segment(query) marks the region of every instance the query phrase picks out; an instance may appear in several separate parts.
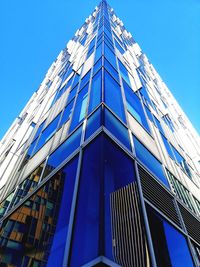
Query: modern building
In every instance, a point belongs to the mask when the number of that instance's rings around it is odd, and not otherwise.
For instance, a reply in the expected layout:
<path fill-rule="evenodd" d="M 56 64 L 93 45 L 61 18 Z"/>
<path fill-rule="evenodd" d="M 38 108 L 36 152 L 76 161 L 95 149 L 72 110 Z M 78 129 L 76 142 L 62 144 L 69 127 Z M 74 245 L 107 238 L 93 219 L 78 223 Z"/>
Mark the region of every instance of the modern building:
<path fill-rule="evenodd" d="M 167 87 L 131 35 L 106 1 L 102 0 L 75 35 L 61 52 L 48 71 L 44 80 L 1 141 L 0 148 L 0 228 L 0 266 L 5 267 L 51 267 L 86 267 L 95 266 L 154 267 L 200 267 L 200 147 L 199 136 Z"/>

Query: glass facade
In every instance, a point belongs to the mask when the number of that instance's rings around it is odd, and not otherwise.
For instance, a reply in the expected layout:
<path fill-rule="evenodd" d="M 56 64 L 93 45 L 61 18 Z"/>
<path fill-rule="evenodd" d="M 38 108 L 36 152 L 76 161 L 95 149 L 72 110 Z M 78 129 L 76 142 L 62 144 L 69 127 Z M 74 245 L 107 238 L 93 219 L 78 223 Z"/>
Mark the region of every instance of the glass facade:
<path fill-rule="evenodd" d="M 67 47 L 62 51 L 54 65 L 48 84 L 51 97 L 45 111 L 41 112 L 33 132 L 23 145 L 6 189 L 0 204 L 0 266 L 5 267 L 33 266 L 38 267 L 68 266 L 73 267 L 89 266 L 160 267 L 188 267 L 199 266 L 200 239 L 191 223 L 186 227 L 189 220 L 199 220 L 200 212 L 200 200 L 195 190 L 191 190 L 192 186 L 197 186 L 199 177 L 194 165 L 177 141 L 176 124 L 171 116 L 162 113 L 161 106 L 154 98 L 151 88 L 159 92 L 159 83 L 150 71 L 153 67 L 147 64 L 145 55 L 139 52 L 133 38 L 108 4 L 103 0 L 77 32 Z M 165 110 L 168 102 L 160 98 Z M 49 96 L 45 90 L 44 98 Z M 185 216 L 184 209 L 190 214 Z"/>

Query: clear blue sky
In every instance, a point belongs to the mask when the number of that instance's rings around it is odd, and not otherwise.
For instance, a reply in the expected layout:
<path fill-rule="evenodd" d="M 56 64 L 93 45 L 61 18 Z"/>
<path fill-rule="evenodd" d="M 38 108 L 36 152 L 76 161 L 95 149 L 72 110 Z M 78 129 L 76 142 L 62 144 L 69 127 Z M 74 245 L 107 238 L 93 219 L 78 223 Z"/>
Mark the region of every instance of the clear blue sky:
<path fill-rule="evenodd" d="M 22 0 L 12 0 L 8 1 L 1 1 L 0 6 L 0 88 L 1 95 L 0 116 L 0 139 L 18 115 L 26 103 L 33 93 L 39 86 L 48 68 L 55 59 L 60 51 L 83 23 L 85 19 L 99 2 L 95 0 L 77 0 L 73 1 L 65 0 L 36 0 L 32 1 Z M 139 44 L 172 92 L 199 133 L 200 131 L 200 21 L 200 4 L 199 0 L 169 0 L 165 1 L 155 0 L 110 0 L 109 3 L 123 22 L 127 30 L 131 32 L 134 38 Z"/>

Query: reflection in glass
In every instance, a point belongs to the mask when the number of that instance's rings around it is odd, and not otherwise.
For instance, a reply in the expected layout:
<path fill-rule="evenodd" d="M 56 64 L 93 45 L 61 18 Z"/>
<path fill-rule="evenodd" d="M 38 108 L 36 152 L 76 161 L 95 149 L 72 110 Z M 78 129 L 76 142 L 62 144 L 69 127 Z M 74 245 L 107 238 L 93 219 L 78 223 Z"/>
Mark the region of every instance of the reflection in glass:
<path fill-rule="evenodd" d="M 89 106 L 88 113 L 92 112 L 97 105 L 100 104 L 102 97 L 102 72 L 100 71 L 93 77 L 92 81 L 90 97 L 90 102 Z"/>
<path fill-rule="evenodd" d="M 151 153 L 137 138 L 133 136 L 135 149 L 136 155 L 142 163 L 148 167 L 150 171 L 152 171 L 160 181 L 168 187 L 169 187 L 169 185 L 166 177 L 165 177 L 162 165 Z"/>
<path fill-rule="evenodd" d="M 124 108 L 121 91 L 120 85 L 109 75 L 107 71 L 105 71 L 104 78 L 104 82 L 105 90 L 104 88 L 105 98 L 105 103 L 112 109 L 114 113 L 118 115 L 121 120 L 125 122 L 125 113 Z M 114 95 L 114 100 L 113 98 Z"/>
<path fill-rule="evenodd" d="M 54 266 L 61 267 L 62 265 L 68 227 L 69 217 L 77 166 L 77 157 L 67 165 L 42 187 L 28 200 L 5 220 L 0 230 L 0 258 L 1 266 L 18 266 L 22 267 L 33 266 L 41 267 L 46 266 Z"/>
<path fill-rule="evenodd" d="M 79 127 L 72 135 L 55 150 L 49 157 L 46 165 L 45 172 L 43 176 L 43 178 L 47 176 L 50 172 L 56 168 L 72 153 L 80 146 L 81 137 L 82 131 L 82 127 Z"/>
<path fill-rule="evenodd" d="M 73 238 L 71 250 L 71 257 L 70 266 L 81 266 L 100 255 L 104 255 L 113 261 L 112 246 L 111 221 L 110 200 L 110 194 L 115 191 L 129 184 L 135 180 L 135 177 L 132 160 L 127 157 L 117 146 L 113 144 L 111 140 L 101 135 L 85 149 L 82 165 L 79 190 L 78 193 L 78 200 L 74 224 Z"/>
<path fill-rule="evenodd" d="M 158 267 L 194 267 L 194 266 L 189 250 L 185 237 L 177 230 L 170 224 L 149 207 L 147 207 L 147 211 L 148 217 L 154 248 L 157 264 Z"/>

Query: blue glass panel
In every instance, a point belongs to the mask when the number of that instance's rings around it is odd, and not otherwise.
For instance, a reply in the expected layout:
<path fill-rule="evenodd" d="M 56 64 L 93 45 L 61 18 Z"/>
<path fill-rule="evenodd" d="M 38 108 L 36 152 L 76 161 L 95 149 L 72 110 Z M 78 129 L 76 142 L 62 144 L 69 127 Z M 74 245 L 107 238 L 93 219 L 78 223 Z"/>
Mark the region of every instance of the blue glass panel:
<path fill-rule="evenodd" d="M 65 108 L 63 113 L 62 116 L 61 120 L 59 124 L 59 128 L 60 127 L 65 123 L 67 122 L 70 117 L 72 113 L 72 109 L 73 107 L 74 101 L 71 101 Z"/>
<path fill-rule="evenodd" d="M 135 181 L 134 169 L 132 160 L 127 157 L 125 153 L 108 138 L 101 135 L 88 145 L 84 151 L 82 164 L 77 204 L 71 250 L 70 267 L 81 266 L 101 255 L 113 260 L 112 249 L 111 211 L 110 208 L 110 194 L 115 191 Z"/>
<path fill-rule="evenodd" d="M 106 71 L 107 69 L 109 73 L 119 82 L 119 77 L 118 73 L 114 67 L 113 69 L 113 67 L 105 58 L 104 61 L 104 65 L 106 69 Z"/>
<path fill-rule="evenodd" d="M 78 165 L 78 158 L 75 158 L 64 167 L 59 172 L 62 176 L 62 178 L 64 181 L 62 198 L 61 199 L 59 212 L 58 219 L 51 249 L 49 258 L 46 266 L 49 267 L 62 266 L 64 255 L 64 251 L 66 244 L 68 228 L 69 221 L 71 208 L 72 200 L 74 189 L 74 185 L 76 177 L 76 173 Z"/>
<path fill-rule="evenodd" d="M 46 121 L 46 120 L 42 122 L 38 128 L 36 134 L 35 133 L 34 139 L 36 139 L 40 134 Z"/>
<path fill-rule="evenodd" d="M 88 52 L 86 60 L 91 56 L 94 51 L 94 47 L 95 49 L 94 45 Z"/>
<path fill-rule="evenodd" d="M 125 122 L 125 115 L 123 102 L 122 98 L 120 85 L 109 75 L 107 71 L 105 71 L 104 74 L 104 88 L 105 102 L 121 119 L 121 120 Z M 114 96 L 114 100 L 113 102 L 113 98 Z"/>
<path fill-rule="evenodd" d="M 87 106 L 88 94 L 88 88 L 89 84 L 87 84 L 79 93 L 76 101 L 74 110 L 73 114 L 72 123 L 71 121 L 70 131 L 71 131 L 84 119 L 86 111 Z"/>
<path fill-rule="evenodd" d="M 96 49 L 95 59 L 95 63 L 99 60 L 102 55 L 102 44 L 100 44 Z"/>
<path fill-rule="evenodd" d="M 31 157 L 32 154 L 36 144 L 38 140 L 39 139 L 35 139 L 31 144 L 28 149 L 26 157 L 27 159 Z"/>
<path fill-rule="evenodd" d="M 93 77 L 92 81 L 90 97 L 89 109 L 88 112 L 90 113 L 96 106 L 100 104 L 102 97 L 102 72 L 101 70 Z"/>
<path fill-rule="evenodd" d="M 152 104 L 151 103 L 147 90 L 144 86 L 143 84 L 143 86 L 140 90 L 140 93 L 142 97 L 144 104 L 146 104 L 148 107 L 148 104 Z M 143 80 L 140 76 L 141 80 L 141 82 L 142 80 L 144 84 L 144 81 Z"/>
<path fill-rule="evenodd" d="M 168 142 L 168 141 L 164 135 L 162 133 L 161 135 L 162 139 L 166 149 L 170 157 L 174 160 L 175 160 L 174 153 L 173 155 L 172 149 L 169 143 Z"/>
<path fill-rule="evenodd" d="M 151 122 L 153 122 L 153 116 L 150 110 L 145 106 L 145 109 L 148 117 Z"/>
<path fill-rule="evenodd" d="M 76 73 L 75 77 L 73 81 L 73 87 L 78 83 L 80 76 L 80 75 Z"/>
<path fill-rule="evenodd" d="M 106 58 L 112 66 L 116 69 L 117 69 L 116 60 L 115 54 L 113 52 L 105 43 L 104 48 L 104 54 Z"/>
<path fill-rule="evenodd" d="M 63 259 L 67 233 L 75 180 L 77 167 L 77 157 L 62 169 L 57 172 L 51 179 L 44 184 L 27 200 L 2 223 L 0 229 L 3 234 L 0 239 L 1 253 L 0 260 L 1 266 L 16 266 L 23 267 L 32 266 L 36 267 L 42 266 L 61 267 Z M 15 233 L 18 234 L 13 238 Z"/>
<path fill-rule="evenodd" d="M 124 90 L 127 102 L 127 108 L 128 110 L 136 120 L 142 124 L 149 133 L 150 131 L 145 115 L 142 105 L 139 98 L 137 96 L 133 91 L 128 85 L 127 83 L 123 81 Z"/>
<path fill-rule="evenodd" d="M 82 79 L 81 78 L 80 88 L 81 90 L 84 86 L 84 85 L 88 83 L 90 78 L 91 71 L 92 70 L 88 71 Z"/>
<path fill-rule="evenodd" d="M 39 140 L 34 151 L 34 153 L 36 153 L 54 134 L 57 128 L 59 120 L 60 120 L 61 113 L 60 112 L 58 116 L 56 116 L 56 117 L 42 132 L 42 133 L 39 138 Z"/>
<path fill-rule="evenodd" d="M 73 99 L 76 94 L 78 87 L 78 85 L 76 85 L 70 92 L 68 97 L 67 102 L 68 103 Z"/>
<path fill-rule="evenodd" d="M 117 139 L 129 149 L 131 149 L 130 144 L 128 133 L 128 131 L 124 125 L 113 115 L 106 109 L 105 110 L 105 115 L 104 122 L 105 126 Z"/>
<path fill-rule="evenodd" d="M 153 115 L 155 122 L 155 123 L 157 127 L 164 136 L 165 134 L 159 120 L 154 116 Z"/>
<path fill-rule="evenodd" d="M 160 216 L 152 209 L 148 206 L 147 211 L 150 228 L 153 241 L 154 249 L 155 254 L 158 267 L 195 267 L 187 244 L 186 239 L 183 235 L 170 224 Z"/>
<path fill-rule="evenodd" d="M 87 122 L 87 126 L 86 130 L 85 139 L 89 138 L 102 124 L 101 122 L 102 120 L 102 110 L 101 108 L 97 108 L 99 109 L 93 113 L 89 118 Z"/>
<path fill-rule="evenodd" d="M 94 66 L 93 70 L 93 74 L 95 74 L 102 66 L 102 58 L 98 60 L 98 61 Z"/>
<path fill-rule="evenodd" d="M 80 127 L 63 143 L 51 154 L 47 162 L 46 168 L 47 168 L 50 170 L 52 170 L 56 168 L 72 153 L 78 148 L 79 148 L 81 139 L 82 127 Z"/>
<path fill-rule="evenodd" d="M 166 177 L 165 177 L 163 169 L 161 164 L 149 151 L 137 138 L 133 136 L 135 148 L 136 156 L 142 163 L 147 166 L 150 171 L 155 174 L 157 179 L 158 179 L 164 184 L 168 187 L 169 187 L 169 185 Z"/>
<path fill-rule="evenodd" d="M 120 73 L 122 77 L 126 82 L 129 86 L 131 86 L 129 76 L 130 75 L 127 70 L 125 66 L 124 66 L 120 60 L 118 60 L 119 64 Z"/>
<path fill-rule="evenodd" d="M 175 155 L 177 161 L 181 166 L 184 161 L 184 159 L 181 155 L 174 147 L 173 145 L 172 148 L 172 149 Z"/>
<path fill-rule="evenodd" d="M 116 47 L 122 55 L 123 55 L 125 51 L 124 50 L 121 46 L 122 45 L 118 45 L 120 44 L 116 41 L 115 40 L 115 45 Z"/>

